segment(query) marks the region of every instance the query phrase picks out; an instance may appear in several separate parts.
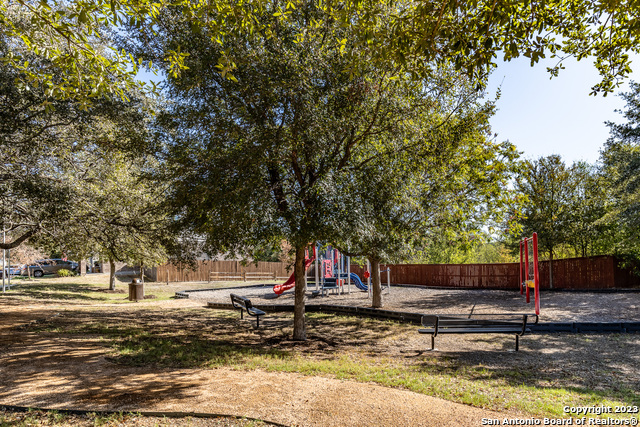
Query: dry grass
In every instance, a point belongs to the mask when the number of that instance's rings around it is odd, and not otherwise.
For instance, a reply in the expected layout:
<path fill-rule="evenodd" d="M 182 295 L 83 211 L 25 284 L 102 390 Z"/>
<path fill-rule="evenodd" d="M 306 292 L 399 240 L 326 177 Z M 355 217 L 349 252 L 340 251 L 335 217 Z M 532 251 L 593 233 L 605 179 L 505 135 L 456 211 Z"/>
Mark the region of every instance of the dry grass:
<path fill-rule="evenodd" d="M 53 426 L 88 427 L 102 426 L 107 427 L 115 426 L 122 427 L 130 427 L 139 426 L 143 427 L 178 426 L 201 427 L 217 426 L 224 427 L 242 427 L 265 426 L 272 425 L 266 422 L 226 417 L 196 418 L 192 417 L 176 418 L 142 416 L 135 413 L 126 413 L 104 414 L 89 413 L 85 415 L 79 415 L 67 414 L 55 411 L 40 411 L 36 410 L 25 412 L 16 412 L 5 410 L 0 410 L 0 426 L 14 426 L 18 427 L 37 426 Z"/>
<path fill-rule="evenodd" d="M 640 334 L 603 334 L 581 335 L 561 334 L 531 335 L 523 337 L 520 352 L 513 353 L 513 337 L 485 335 L 437 337 L 438 353 L 426 352 L 428 338 L 418 335 L 414 325 L 321 314 L 308 315 L 308 341 L 291 342 L 292 318 L 290 314 L 268 314 L 257 330 L 254 320 L 240 320 L 236 312 L 205 309 L 192 301 L 160 301 L 164 294 L 185 288 L 184 284 L 148 284 L 148 291 L 162 296 L 158 299 L 137 303 L 122 304 L 123 294 L 103 294 L 105 282 L 74 279 L 47 279 L 16 288 L 0 298 L 5 314 L 0 321 L 0 367 L 6 373 L 20 370 L 24 363 L 34 364 L 33 354 L 46 353 L 45 344 L 60 354 L 69 354 L 68 346 L 91 349 L 92 358 L 105 358 L 110 363 L 135 372 L 162 372 L 185 369 L 208 370 L 222 368 L 251 371 L 290 372 L 310 376 L 353 380 L 409 390 L 483 408 L 540 416 L 562 416 L 563 406 L 617 405 L 640 406 Z M 3 390 L 24 386 L 24 379 L 16 373 L 13 380 L 6 376 Z M 74 372 L 80 372 L 87 359 L 78 358 Z"/>

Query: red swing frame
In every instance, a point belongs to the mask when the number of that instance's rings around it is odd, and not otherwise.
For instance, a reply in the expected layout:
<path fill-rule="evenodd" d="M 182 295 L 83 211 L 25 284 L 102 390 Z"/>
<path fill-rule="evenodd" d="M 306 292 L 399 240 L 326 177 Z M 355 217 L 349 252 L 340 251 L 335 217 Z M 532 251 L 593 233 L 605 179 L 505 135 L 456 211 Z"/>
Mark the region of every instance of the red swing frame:
<path fill-rule="evenodd" d="M 538 244 L 537 233 L 534 232 L 532 237 L 523 238 L 520 242 L 520 279 L 519 284 L 521 296 L 526 291 L 526 302 L 530 304 L 530 289 L 534 288 L 534 296 L 535 314 L 540 315 L 539 273 L 538 262 Z M 533 259 L 533 280 L 529 280 L 529 245 L 532 245 Z"/>

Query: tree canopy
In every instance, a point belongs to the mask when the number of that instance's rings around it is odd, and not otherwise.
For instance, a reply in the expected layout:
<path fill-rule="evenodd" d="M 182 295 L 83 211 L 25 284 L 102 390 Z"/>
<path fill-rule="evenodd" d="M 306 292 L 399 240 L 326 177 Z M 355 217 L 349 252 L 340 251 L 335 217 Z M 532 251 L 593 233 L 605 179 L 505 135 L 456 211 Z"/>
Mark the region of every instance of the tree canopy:
<path fill-rule="evenodd" d="M 171 101 L 168 111 L 158 118 L 166 149 L 163 155 L 172 188 L 174 214 L 187 231 L 205 237 L 205 249 L 212 254 L 240 251 L 262 242 L 286 239 L 296 249 L 296 303 L 294 338 L 304 340 L 304 249 L 312 241 L 343 242 L 354 244 L 361 225 L 373 227 L 369 236 L 376 241 L 378 232 L 397 243 L 408 234 L 386 226 L 394 222 L 408 225 L 413 214 L 421 226 L 410 229 L 419 234 L 431 224 L 460 223 L 482 210 L 482 205 L 502 183 L 506 172 L 501 157 L 513 156 L 514 148 L 487 141 L 486 117 L 491 108 L 478 103 L 478 94 L 465 77 L 445 67 L 421 79 L 394 64 L 372 61 L 367 47 L 354 43 L 340 43 L 335 40 L 349 40 L 356 28 L 325 20 L 323 9 L 310 5 L 292 10 L 285 21 L 268 13 L 260 22 L 274 33 L 270 38 L 256 38 L 241 32 L 218 44 L 204 28 L 194 27 L 179 9 L 161 14 L 156 39 L 130 27 L 134 40 L 123 37 L 122 42 L 146 60 L 160 64 L 168 49 L 181 46 L 187 68 L 178 76 L 168 78 L 166 93 Z M 229 48 L 238 54 L 232 79 L 225 78 L 216 66 Z M 461 206 L 448 205 L 446 193 L 461 201 Z M 388 239 L 379 250 L 394 251 Z"/>
<path fill-rule="evenodd" d="M 640 246 L 637 241 L 638 232 L 640 227 L 640 83 L 632 82 L 630 91 L 622 95 L 626 102 L 626 109 L 622 112 L 626 122 L 620 123 L 609 123 L 611 137 L 607 140 L 601 154 L 603 170 L 609 184 L 606 188 L 612 190 L 613 203 L 606 219 L 618 225 L 621 235 L 616 244 L 616 251 L 622 255 L 630 256 L 636 260 L 640 259 Z"/>
<path fill-rule="evenodd" d="M 570 56 L 578 59 L 593 58 L 602 80 L 593 87 L 593 92 L 611 92 L 619 80 L 631 73 L 628 52 L 639 52 L 638 7 L 634 0 L 615 2 L 587 0 L 566 0 L 515 2 L 507 0 L 492 0 L 465 2 L 443 0 L 426 2 L 407 0 L 388 1 L 372 0 L 325 1 L 291 0 L 274 2 L 263 0 L 201 2 L 188 0 L 98 0 L 90 2 L 75 0 L 0 0 L 0 34 L 21 48 L 1 60 L 22 72 L 22 81 L 27 85 L 42 85 L 52 96 L 87 100 L 96 96 L 118 96 L 126 99 L 126 89 L 136 85 L 135 75 L 140 65 L 153 67 L 154 63 L 142 62 L 128 50 L 99 51 L 93 42 L 97 40 L 108 44 L 113 33 L 104 28 L 118 29 L 126 25 L 138 28 L 152 39 L 163 26 L 163 11 L 169 8 L 177 9 L 194 28 L 221 46 L 224 53 L 218 57 L 217 65 L 221 74 L 231 76 L 243 51 L 234 49 L 232 39 L 239 30 L 250 37 L 268 40 L 277 34 L 276 26 L 286 22 L 300 10 L 314 6 L 323 13 L 313 18 L 313 26 L 321 27 L 335 23 L 355 29 L 347 35 L 326 34 L 336 46 L 358 45 L 368 61 L 396 65 L 423 76 L 437 70 L 443 63 L 452 64 L 472 78 L 481 80 L 500 58 L 508 60 L 522 55 L 531 59 L 532 65 L 547 56 L 558 58 L 558 65 L 550 70 L 555 75 L 562 66 L 562 60 Z M 171 45 L 156 65 L 174 75 L 184 70 L 185 51 L 182 45 Z M 38 69 L 29 67 L 22 52 L 29 52 L 47 60 L 50 66 Z M 51 70 L 63 71 L 62 79 L 53 79 Z M 295 36 L 305 38 L 310 35 L 302 30 Z M 263 19 L 266 14 L 278 18 L 267 22 Z M 355 67 L 360 59 L 352 57 L 352 63 Z"/>
<path fill-rule="evenodd" d="M 126 149 L 134 152 L 140 147 L 144 132 L 145 105 L 143 101 L 130 95 L 130 101 L 98 99 L 86 108 L 73 99 L 62 100 L 48 94 L 41 86 L 28 89 L 19 87 L 21 72 L 4 63 L 0 63 L 0 198 L 3 212 L 2 219 L 6 229 L 10 231 L 13 238 L 1 247 L 12 248 L 30 238 L 35 238 L 47 233 L 52 233 L 72 218 L 71 201 L 77 195 L 66 174 L 72 172 L 77 179 L 82 179 L 82 169 L 77 161 L 81 152 L 100 149 Z M 0 55 L 9 56 L 13 51 L 5 39 L 0 39 Z M 38 56 L 32 56 L 29 66 L 37 69 L 44 65 Z"/>
<path fill-rule="evenodd" d="M 471 239 L 473 235 L 501 219 L 500 215 L 511 194 L 506 190 L 518 153 L 510 143 L 498 143 L 492 140 L 487 118 L 494 112 L 491 103 L 482 103 L 467 92 L 463 105 L 457 103 L 455 112 L 446 118 L 441 114 L 446 112 L 442 105 L 432 107 L 429 117 L 418 125 L 412 137 L 415 144 L 407 145 L 405 137 L 385 141 L 386 148 L 391 154 L 387 156 L 380 156 L 348 178 L 347 186 L 340 191 L 349 199 L 351 219 L 342 230 L 337 245 L 349 254 L 366 256 L 372 265 L 373 307 L 382 307 L 382 298 L 378 265 L 382 262 L 402 262 L 416 256 L 434 241 L 444 236 L 449 241 Z M 459 87 L 448 95 L 452 98 L 465 90 Z"/>

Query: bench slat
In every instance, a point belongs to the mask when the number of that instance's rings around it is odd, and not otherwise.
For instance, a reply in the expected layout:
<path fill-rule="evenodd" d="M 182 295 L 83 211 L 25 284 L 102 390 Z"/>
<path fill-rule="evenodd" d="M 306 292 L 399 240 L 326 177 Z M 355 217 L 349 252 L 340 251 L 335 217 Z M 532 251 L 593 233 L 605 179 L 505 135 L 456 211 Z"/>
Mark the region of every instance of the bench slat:
<path fill-rule="evenodd" d="M 476 321 L 472 319 L 470 320 L 458 319 L 454 320 L 444 319 L 446 320 L 440 319 L 438 323 L 440 327 L 452 325 L 462 325 L 477 326 L 481 327 L 487 325 L 522 325 L 523 322 L 521 318 L 519 321 L 495 321 L 495 322 L 487 320 Z"/>
<path fill-rule="evenodd" d="M 472 318 L 467 315 L 458 317 L 451 315 L 424 315 L 421 319 L 422 324 L 425 328 L 418 329 L 419 334 L 431 334 L 431 350 L 434 350 L 435 338 L 438 334 L 514 334 L 516 338 L 516 352 L 519 348 L 519 337 L 527 332 L 531 330 L 526 328 L 528 315 L 514 314 L 496 314 L 492 319 L 488 313 L 482 318 Z"/>
<path fill-rule="evenodd" d="M 438 335 L 443 334 L 486 334 L 522 334 L 522 328 L 497 328 L 486 328 L 482 329 L 472 328 L 448 328 L 438 329 Z M 419 333 L 429 334 L 433 334 L 435 329 L 419 329 Z M 531 332 L 528 328 L 526 331 Z"/>

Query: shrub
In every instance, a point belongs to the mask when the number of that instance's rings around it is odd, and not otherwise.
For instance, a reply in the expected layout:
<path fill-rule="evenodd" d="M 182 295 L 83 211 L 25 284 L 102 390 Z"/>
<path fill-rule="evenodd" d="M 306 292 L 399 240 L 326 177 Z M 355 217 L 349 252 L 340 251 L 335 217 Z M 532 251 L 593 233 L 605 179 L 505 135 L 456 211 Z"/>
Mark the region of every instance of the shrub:
<path fill-rule="evenodd" d="M 75 276 L 75 273 L 72 271 L 68 269 L 61 269 L 57 271 L 57 277 L 70 277 Z"/>

